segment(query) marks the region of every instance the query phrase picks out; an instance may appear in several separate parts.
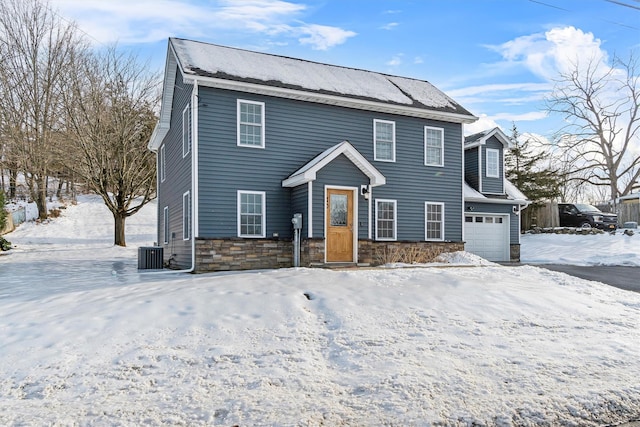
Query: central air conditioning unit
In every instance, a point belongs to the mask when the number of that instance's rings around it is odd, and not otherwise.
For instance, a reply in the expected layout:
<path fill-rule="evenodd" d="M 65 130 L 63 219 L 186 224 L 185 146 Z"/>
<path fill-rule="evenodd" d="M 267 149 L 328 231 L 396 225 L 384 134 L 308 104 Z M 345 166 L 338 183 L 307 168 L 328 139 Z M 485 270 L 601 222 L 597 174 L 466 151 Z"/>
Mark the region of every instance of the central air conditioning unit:
<path fill-rule="evenodd" d="M 138 269 L 163 269 L 163 247 L 138 247 Z"/>

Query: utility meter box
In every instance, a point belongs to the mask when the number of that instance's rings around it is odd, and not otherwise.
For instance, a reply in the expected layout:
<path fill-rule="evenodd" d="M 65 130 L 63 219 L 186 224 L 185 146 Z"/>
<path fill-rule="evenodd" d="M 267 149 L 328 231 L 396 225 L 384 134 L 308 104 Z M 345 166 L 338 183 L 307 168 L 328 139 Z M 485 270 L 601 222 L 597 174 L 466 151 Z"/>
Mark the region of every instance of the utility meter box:
<path fill-rule="evenodd" d="M 302 227 L 302 214 L 300 213 L 295 213 L 293 217 L 291 221 L 292 221 L 293 227 L 295 229 L 301 229 Z"/>

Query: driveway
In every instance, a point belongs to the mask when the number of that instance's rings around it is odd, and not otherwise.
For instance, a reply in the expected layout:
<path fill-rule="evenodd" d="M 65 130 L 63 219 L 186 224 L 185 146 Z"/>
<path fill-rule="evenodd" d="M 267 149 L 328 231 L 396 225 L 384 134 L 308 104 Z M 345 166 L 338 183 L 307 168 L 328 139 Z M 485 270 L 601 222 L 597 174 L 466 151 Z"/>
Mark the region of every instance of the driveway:
<path fill-rule="evenodd" d="M 561 272 L 584 279 L 601 282 L 621 289 L 637 292 L 640 292 L 640 267 L 626 266 L 581 266 L 557 264 L 527 264 L 535 266 L 550 269 L 549 270 Z"/>

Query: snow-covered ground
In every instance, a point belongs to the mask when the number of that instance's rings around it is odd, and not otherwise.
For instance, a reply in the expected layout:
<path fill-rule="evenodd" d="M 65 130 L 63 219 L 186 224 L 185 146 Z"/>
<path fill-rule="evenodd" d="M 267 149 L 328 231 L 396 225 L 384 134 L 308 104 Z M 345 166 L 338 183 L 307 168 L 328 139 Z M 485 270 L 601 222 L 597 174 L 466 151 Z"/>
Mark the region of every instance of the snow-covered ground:
<path fill-rule="evenodd" d="M 154 243 L 155 205 L 150 205 L 127 222 L 128 249 L 111 246 L 112 219 L 97 197 L 82 197 L 78 205 L 67 207 L 62 217 L 45 224 L 24 224 L 6 238 L 18 247 L 0 258 L 0 425 L 179 425 L 262 426 L 587 425 L 612 424 L 640 417 L 640 295 L 531 266 L 509 267 L 477 262 L 473 256 L 458 253 L 452 266 L 338 271 L 305 268 L 198 275 L 154 273 L 139 274 L 136 270 L 136 247 Z M 637 261 L 640 253 L 637 236 L 580 236 L 579 243 L 566 243 L 567 236 L 523 236 L 524 260 L 559 260 L 551 255 L 556 244 L 569 245 L 565 261 L 598 263 L 591 254 L 599 254 L 607 241 L 608 263 Z"/>

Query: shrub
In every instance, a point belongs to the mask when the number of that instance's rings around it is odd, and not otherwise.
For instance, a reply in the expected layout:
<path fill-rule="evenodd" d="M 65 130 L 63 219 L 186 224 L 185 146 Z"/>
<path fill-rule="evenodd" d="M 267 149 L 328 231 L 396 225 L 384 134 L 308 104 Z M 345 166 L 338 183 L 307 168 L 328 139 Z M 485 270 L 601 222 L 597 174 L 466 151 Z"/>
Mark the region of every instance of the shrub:
<path fill-rule="evenodd" d="M 0 236 L 0 251 L 7 251 L 11 249 L 11 242 L 7 241 L 7 240 Z"/>
<path fill-rule="evenodd" d="M 5 229 L 6 223 L 7 213 L 4 208 L 5 204 L 5 199 L 4 192 L 1 188 L 0 191 L 0 232 Z"/>

